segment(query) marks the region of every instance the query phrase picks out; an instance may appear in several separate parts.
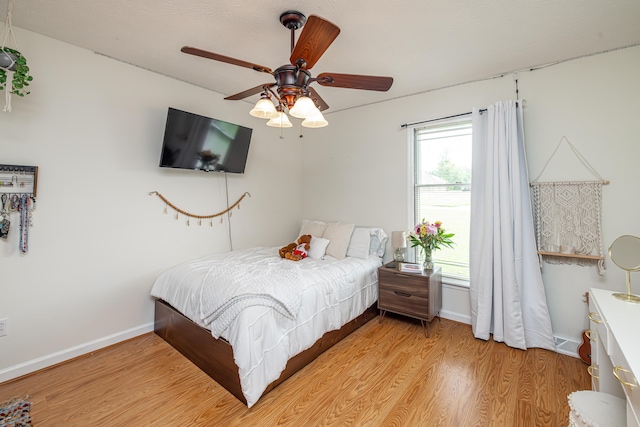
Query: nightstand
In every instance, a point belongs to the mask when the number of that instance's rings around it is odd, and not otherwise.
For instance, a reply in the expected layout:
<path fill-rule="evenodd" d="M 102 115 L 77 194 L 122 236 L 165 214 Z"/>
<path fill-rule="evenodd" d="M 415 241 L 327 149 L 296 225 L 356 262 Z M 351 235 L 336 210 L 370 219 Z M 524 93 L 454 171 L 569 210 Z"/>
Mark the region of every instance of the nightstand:
<path fill-rule="evenodd" d="M 442 307 L 442 294 L 441 271 L 440 267 L 436 267 L 432 270 L 425 270 L 421 273 L 410 273 L 397 270 L 394 263 L 390 263 L 378 268 L 378 308 L 380 309 L 381 321 L 387 311 L 419 319 L 425 328 L 425 334 L 429 338 L 429 324 L 439 313 Z"/>

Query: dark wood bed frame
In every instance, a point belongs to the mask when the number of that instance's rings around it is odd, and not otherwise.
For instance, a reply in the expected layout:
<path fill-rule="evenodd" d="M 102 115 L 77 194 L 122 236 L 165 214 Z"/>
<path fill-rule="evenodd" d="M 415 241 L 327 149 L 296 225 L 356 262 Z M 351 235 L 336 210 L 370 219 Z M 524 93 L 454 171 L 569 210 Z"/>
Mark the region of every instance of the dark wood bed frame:
<path fill-rule="evenodd" d="M 242 402 L 247 404 L 241 389 L 237 366 L 234 361 L 232 347 L 228 342 L 222 339 L 215 339 L 209 331 L 196 324 L 165 302 L 157 299 L 155 303 L 155 316 L 154 331 L 158 335 L 181 353 Z M 280 377 L 269 385 L 264 392 L 263 396 L 315 359 L 325 351 L 378 315 L 375 303 L 362 314 L 339 329 L 327 332 L 311 347 L 290 359 Z"/>

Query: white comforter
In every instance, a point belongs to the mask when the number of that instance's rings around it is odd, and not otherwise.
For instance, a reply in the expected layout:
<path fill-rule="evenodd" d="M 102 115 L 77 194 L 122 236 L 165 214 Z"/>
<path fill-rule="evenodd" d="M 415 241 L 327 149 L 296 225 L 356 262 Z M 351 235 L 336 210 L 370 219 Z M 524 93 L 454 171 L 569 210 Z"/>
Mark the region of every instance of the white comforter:
<path fill-rule="evenodd" d="M 159 276 L 152 288 L 151 295 L 167 302 L 193 321 L 227 340 L 232 346 L 243 392 L 249 408 L 258 400 L 268 385 L 279 377 L 289 359 L 309 347 L 327 331 L 337 329 L 359 315 L 377 299 L 377 270 L 382 260 L 374 254 L 366 260 L 350 257 L 340 260 L 327 256 L 322 260 L 306 259 L 296 262 L 279 258 L 277 248 L 254 248 L 246 250 L 209 256 L 176 266 Z M 258 292 L 252 296 L 247 287 L 249 282 L 258 282 Z M 226 300 L 209 298 L 224 295 Z M 237 303 L 229 304 L 229 298 L 235 299 Z M 229 276 L 224 280 L 222 273 Z"/>

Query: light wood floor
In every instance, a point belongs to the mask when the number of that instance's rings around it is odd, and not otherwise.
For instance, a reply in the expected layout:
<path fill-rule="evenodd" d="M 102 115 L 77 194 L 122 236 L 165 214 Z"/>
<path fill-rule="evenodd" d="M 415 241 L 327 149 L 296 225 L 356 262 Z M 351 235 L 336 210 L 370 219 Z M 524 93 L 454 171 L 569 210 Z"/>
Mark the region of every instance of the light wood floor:
<path fill-rule="evenodd" d="M 499 343 L 476 340 L 472 335 L 470 326 L 446 320 L 433 320 L 430 338 L 426 339 L 418 322 L 389 315 L 381 322 L 374 319 L 261 399 L 250 410 L 157 336 L 149 334 L 110 347 L 23 378 L 0 384 L 0 401 L 28 394 L 32 403 L 33 425 L 37 427 L 56 426 L 356 426 L 567 426 L 568 408 L 566 397 L 572 391 L 590 388 L 586 365 L 577 359 L 541 349 L 516 350 Z"/>

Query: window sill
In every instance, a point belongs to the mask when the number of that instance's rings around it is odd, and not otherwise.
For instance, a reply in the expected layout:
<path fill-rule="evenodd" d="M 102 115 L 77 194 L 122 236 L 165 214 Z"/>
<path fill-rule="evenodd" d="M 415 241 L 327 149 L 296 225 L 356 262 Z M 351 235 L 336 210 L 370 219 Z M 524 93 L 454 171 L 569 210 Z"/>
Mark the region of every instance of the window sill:
<path fill-rule="evenodd" d="M 468 289 L 470 288 L 470 282 L 466 280 L 443 276 L 442 279 L 442 285 L 446 285 Z"/>

